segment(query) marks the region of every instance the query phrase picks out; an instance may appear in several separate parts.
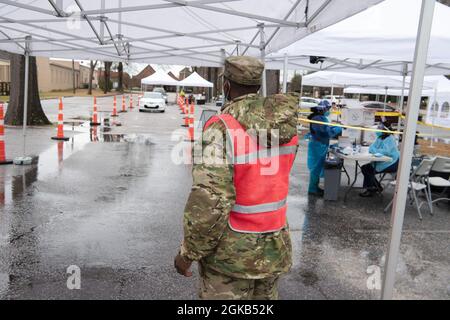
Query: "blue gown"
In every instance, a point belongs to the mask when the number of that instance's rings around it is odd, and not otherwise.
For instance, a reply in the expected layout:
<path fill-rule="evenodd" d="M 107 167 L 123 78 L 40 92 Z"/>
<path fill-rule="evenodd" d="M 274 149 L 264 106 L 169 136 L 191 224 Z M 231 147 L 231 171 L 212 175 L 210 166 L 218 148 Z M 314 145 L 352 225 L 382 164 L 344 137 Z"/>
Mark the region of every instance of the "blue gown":
<path fill-rule="evenodd" d="M 342 133 L 342 128 L 318 124 L 311 124 L 311 138 L 308 147 L 308 159 L 307 164 L 310 171 L 309 193 L 315 193 L 319 192 L 319 183 L 324 171 L 324 165 L 329 147 L 330 139 L 335 137 Z M 312 118 L 312 120 L 329 123 L 329 119 L 323 115 L 319 115 Z"/>

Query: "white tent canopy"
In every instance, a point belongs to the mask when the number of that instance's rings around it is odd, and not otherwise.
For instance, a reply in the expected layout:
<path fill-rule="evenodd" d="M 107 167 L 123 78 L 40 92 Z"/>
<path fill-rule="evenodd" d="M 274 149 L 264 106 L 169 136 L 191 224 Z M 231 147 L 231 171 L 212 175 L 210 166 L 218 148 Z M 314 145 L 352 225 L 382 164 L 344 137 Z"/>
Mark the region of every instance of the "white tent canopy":
<path fill-rule="evenodd" d="M 352 17 L 307 37 L 276 53 L 267 57 L 267 68 L 283 69 L 284 54 L 289 55 L 289 69 L 295 69 L 337 71 L 402 75 L 406 70 L 408 75 L 412 73 L 411 63 L 414 59 L 414 52 L 422 0 L 387 0 Z M 450 7 L 436 2 L 430 45 L 427 62 L 426 75 L 441 75 L 450 73 L 450 32 Z M 322 64 L 311 64 L 309 56 L 317 56 L 326 57 Z M 405 71 L 405 63 L 410 64 Z"/>
<path fill-rule="evenodd" d="M 441 104 L 446 102 L 450 102 L 450 80 L 443 76 L 425 76 L 425 82 L 430 85 L 434 83 L 433 88 L 424 88 L 422 95 L 425 96 L 434 96 L 435 88 L 437 93 L 438 101 Z M 375 87 L 365 86 L 356 86 L 354 87 L 348 87 L 344 89 L 344 93 L 353 94 L 377 94 L 384 95 L 386 90 Z M 402 92 L 397 89 L 388 89 L 387 93 L 391 96 L 400 96 Z M 405 91 L 405 95 L 409 95 L 409 91 L 407 88 Z"/>
<path fill-rule="evenodd" d="M 178 86 L 187 87 L 196 87 L 213 88 L 214 84 L 213 83 L 208 81 L 203 78 L 196 72 L 195 72 L 183 80 L 179 82 Z"/>
<path fill-rule="evenodd" d="M 302 82 L 303 85 L 324 87 L 359 87 L 361 88 L 368 87 L 372 89 L 384 90 L 389 89 L 403 89 L 403 77 L 399 76 L 351 73 L 342 72 L 320 71 L 304 76 Z M 424 81 L 425 88 L 430 89 L 434 88 L 434 82 Z M 408 88 L 410 79 L 406 78 L 405 87 Z"/>
<path fill-rule="evenodd" d="M 158 70 L 152 75 L 148 77 L 141 80 L 141 84 L 144 85 L 155 85 L 174 86 L 178 86 L 180 82 L 174 79 L 166 73 L 160 70 Z"/>
<path fill-rule="evenodd" d="M 23 54 L 27 42 L 31 44 L 30 51 L 32 55 L 60 58 L 101 60 L 220 67 L 223 63 L 224 54 L 231 55 L 235 53 L 260 56 L 262 51 L 270 53 L 285 47 L 311 33 L 316 32 L 382 1 L 383 0 L 362 0 L 349 2 L 348 0 L 292 0 L 288 1 L 256 0 L 82 0 L 75 1 L 63 0 L 46 0 L 22 1 L 0 0 L 0 50 Z M 26 40 L 27 35 L 33 37 Z"/>

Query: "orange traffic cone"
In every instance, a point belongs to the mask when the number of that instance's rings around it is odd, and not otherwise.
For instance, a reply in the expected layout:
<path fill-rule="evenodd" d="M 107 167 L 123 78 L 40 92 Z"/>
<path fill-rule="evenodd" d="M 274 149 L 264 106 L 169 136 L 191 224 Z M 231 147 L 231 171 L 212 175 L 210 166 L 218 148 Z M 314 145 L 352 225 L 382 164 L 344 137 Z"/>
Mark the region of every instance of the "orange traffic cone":
<path fill-rule="evenodd" d="M 129 107 L 131 111 L 133 108 L 133 95 L 130 95 L 130 99 L 129 97 L 130 101 L 130 106 Z"/>
<path fill-rule="evenodd" d="M 4 107 L 3 103 L 0 103 L 0 165 L 4 165 L 11 164 L 14 162 L 11 160 L 7 160 L 6 158 L 6 154 L 4 136 L 4 111 Z"/>
<path fill-rule="evenodd" d="M 115 95 L 114 98 L 113 113 L 112 112 L 111 117 L 118 117 L 117 108 L 117 98 Z"/>
<path fill-rule="evenodd" d="M 125 113 L 127 112 L 126 107 L 125 95 L 123 95 L 122 98 L 122 111 L 121 109 L 120 113 Z"/>
<path fill-rule="evenodd" d="M 189 109 L 189 106 L 188 109 L 188 113 L 189 113 L 188 117 L 189 125 L 187 141 L 194 142 L 195 140 L 194 134 L 195 136 L 194 127 L 195 117 L 194 113 L 195 109 L 194 107 L 194 103 L 192 103 Z"/>
<path fill-rule="evenodd" d="M 102 124 L 100 123 L 99 123 L 98 119 L 97 104 L 97 100 L 95 96 L 94 99 L 93 114 L 92 119 L 90 125 L 93 126 L 98 126 Z"/>
<path fill-rule="evenodd" d="M 52 137 L 51 139 L 61 141 L 68 141 L 70 138 L 64 136 L 63 121 L 63 105 L 62 98 L 60 98 L 59 103 L 58 125 L 57 135 L 56 137 Z"/>

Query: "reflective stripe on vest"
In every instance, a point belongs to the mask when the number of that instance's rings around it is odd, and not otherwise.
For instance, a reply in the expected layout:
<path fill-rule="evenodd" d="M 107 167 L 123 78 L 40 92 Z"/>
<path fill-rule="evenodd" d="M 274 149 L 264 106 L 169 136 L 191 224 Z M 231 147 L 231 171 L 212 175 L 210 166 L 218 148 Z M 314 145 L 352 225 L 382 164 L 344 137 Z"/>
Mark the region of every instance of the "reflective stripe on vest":
<path fill-rule="evenodd" d="M 260 151 L 247 154 L 239 156 L 235 156 L 233 163 L 236 164 L 244 164 L 253 163 L 260 159 L 270 158 L 273 157 L 286 155 L 295 154 L 297 150 L 297 146 L 286 146 L 284 147 L 261 150 Z"/>
<path fill-rule="evenodd" d="M 230 212 L 229 223 L 230 228 L 236 232 L 260 234 L 277 232 L 286 227 L 287 196 L 289 189 L 289 176 L 295 157 L 298 146 L 298 137 L 296 136 L 288 143 L 277 148 L 266 148 L 258 146 L 255 136 L 247 134 L 238 121 L 230 115 L 213 116 L 206 124 L 204 130 L 214 123 L 221 121 L 225 126 L 228 137 L 227 155 L 233 166 L 234 175 L 233 179 L 236 192 L 236 203 Z M 279 162 L 277 171 L 270 175 L 264 175 L 263 170 L 272 165 L 274 160 Z"/>
<path fill-rule="evenodd" d="M 260 213 L 276 211 L 284 207 L 287 203 L 287 199 L 284 199 L 284 200 L 277 202 L 258 205 L 250 206 L 235 205 L 232 210 L 234 212 L 242 214 L 256 214 Z"/>

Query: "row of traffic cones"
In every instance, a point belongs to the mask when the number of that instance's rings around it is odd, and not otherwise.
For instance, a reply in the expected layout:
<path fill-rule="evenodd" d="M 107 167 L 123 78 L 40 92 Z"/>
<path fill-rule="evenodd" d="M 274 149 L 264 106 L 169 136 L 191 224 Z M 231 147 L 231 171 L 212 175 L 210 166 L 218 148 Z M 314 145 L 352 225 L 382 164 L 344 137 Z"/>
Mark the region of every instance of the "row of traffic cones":
<path fill-rule="evenodd" d="M 14 163 L 13 161 L 6 158 L 5 136 L 4 121 L 4 104 L 0 102 L 0 165 L 5 165 Z M 63 102 L 61 97 L 59 100 L 57 134 L 56 136 L 51 138 L 52 140 L 61 141 L 67 141 L 71 138 L 64 136 L 64 127 Z M 97 100 L 94 96 L 93 113 L 91 121 L 91 126 L 98 126 L 102 124 L 99 121 L 98 115 Z M 118 97 L 114 96 L 114 102 L 113 111 L 110 117 L 118 117 L 117 106 L 117 98 Z M 125 96 L 123 94 L 122 101 L 122 108 L 121 112 L 123 113 L 127 112 Z M 133 103 L 133 95 L 130 95 L 130 100 L 129 107 L 131 111 L 134 108 Z M 140 104 L 140 95 L 138 98 L 138 107 Z"/>
<path fill-rule="evenodd" d="M 180 109 L 183 115 L 184 114 L 185 115 L 184 120 L 184 124 L 183 126 L 188 128 L 188 130 L 187 141 L 194 142 L 195 140 L 194 133 L 195 111 L 195 106 L 194 102 L 189 103 L 188 97 L 184 99 L 180 96 L 177 101 Z"/>

